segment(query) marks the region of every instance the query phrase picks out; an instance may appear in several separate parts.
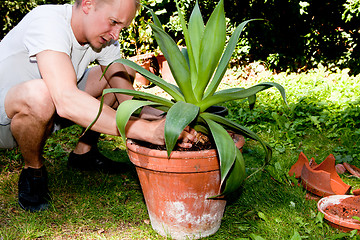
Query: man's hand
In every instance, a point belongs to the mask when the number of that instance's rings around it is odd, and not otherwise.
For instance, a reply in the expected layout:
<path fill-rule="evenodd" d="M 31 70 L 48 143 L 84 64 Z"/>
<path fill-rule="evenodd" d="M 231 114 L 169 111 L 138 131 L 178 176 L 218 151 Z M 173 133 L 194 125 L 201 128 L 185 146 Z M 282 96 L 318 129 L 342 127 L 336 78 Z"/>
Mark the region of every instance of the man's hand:
<path fill-rule="evenodd" d="M 183 148 L 191 148 L 194 142 L 197 142 L 196 136 L 197 134 L 197 132 L 193 129 L 188 126 L 184 129 L 184 131 L 180 134 L 179 138 L 179 142 L 178 145 Z"/>
<path fill-rule="evenodd" d="M 165 123 L 165 118 L 160 120 L 153 121 L 151 122 L 154 126 L 154 131 L 153 138 L 148 140 L 150 142 L 154 144 L 161 145 L 165 145 L 164 133 Z M 178 139 L 179 140 L 178 145 L 179 146 L 183 148 L 191 148 L 193 143 L 197 141 L 196 137 L 197 133 L 194 129 L 192 129 L 188 126 L 187 126 L 180 135 Z"/>

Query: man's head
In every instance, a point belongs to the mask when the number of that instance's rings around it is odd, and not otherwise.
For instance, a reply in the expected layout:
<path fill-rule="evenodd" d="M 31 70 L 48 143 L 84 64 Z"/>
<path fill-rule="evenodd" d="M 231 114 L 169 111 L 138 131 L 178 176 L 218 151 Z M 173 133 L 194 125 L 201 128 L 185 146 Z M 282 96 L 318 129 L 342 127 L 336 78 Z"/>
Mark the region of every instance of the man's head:
<path fill-rule="evenodd" d="M 122 29 L 129 26 L 134 18 L 139 5 L 138 0 L 76 0 L 75 6 L 77 11 L 82 12 L 81 24 L 82 28 L 78 30 L 82 36 L 77 40 L 81 43 L 89 43 L 94 48 L 99 49 L 112 39 L 117 40 Z"/>
<path fill-rule="evenodd" d="M 107 3 L 105 4 L 110 4 L 114 1 L 116 0 L 97 0 L 95 1 L 99 4 Z M 75 6 L 80 6 L 83 0 L 76 0 L 75 2 Z M 136 8 L 137 10 L 140 6 L 140 4 L 138 0 L 134 0 L 134 3 L 136 4 Z"/>

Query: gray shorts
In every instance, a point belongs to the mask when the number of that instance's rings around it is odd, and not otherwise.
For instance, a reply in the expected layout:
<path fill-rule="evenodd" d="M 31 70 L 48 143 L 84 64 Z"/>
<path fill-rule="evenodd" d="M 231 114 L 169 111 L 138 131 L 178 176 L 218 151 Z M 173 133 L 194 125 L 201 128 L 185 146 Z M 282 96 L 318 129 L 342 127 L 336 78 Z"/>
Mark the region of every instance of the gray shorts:
<path fill-rule="evenodd" d="M 6 88 L 8 89 L 2 89 L 2 91 L 0 91 L 0 148 L 4 149 L 8 149 L 13 148 L 18 146 L 16 141 L 12 134 L 11 129 L 11 119 L 9 119 L 5 111 L 4 102 L 5 97 L 7 93 L 10 88 Z M 56 116 L 55 119 L 53 130 L 54 132 L 61 129 L 69 126 L 73 124 L 72 122 L 66 119 Z M 85 87 L 90 69 L 87 69 L 82 77 L 78 82 L 78 88 L 81 90 L 85 90 Z"/>

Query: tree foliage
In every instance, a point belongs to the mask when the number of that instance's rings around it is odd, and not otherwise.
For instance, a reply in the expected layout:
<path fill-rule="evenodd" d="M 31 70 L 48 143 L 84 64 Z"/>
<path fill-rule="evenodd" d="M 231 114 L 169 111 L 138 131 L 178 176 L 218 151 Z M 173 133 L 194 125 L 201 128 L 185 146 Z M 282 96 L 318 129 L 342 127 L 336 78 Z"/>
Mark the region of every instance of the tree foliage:
<path fill-rule="evenodd" d="M 267 63 L 268 67 L 279 71 L 288 70 L 292 71 L 312 68 L 322 64 L 331 67 L 349 68 L 353 74 L 360 73 L 359 59 L 360 55 L 359 38 L 360 33 L 359 26 L 360 0 L 321 1 L 317 0 L 225 0 L 225 11 L 228 18 L 228 27 L 227 31 L 230 36 L 236 25 L 246 19 L 261 18 L 265 20 L 252 23 L 246 28 L 242 39 L 239 43 L 235 52 L 233 65 L 245 62 L 260 61 Z M 120 40 L 123 50 L 123 54 L 128 56 L 152 51 L 158 47 L 152 37 L 152 33 L 148 24 L 150 17 L 146 10 L 141 8 L 132 26 L 121 33 Z M 40 4 L 59 4 L 71 2 L 71 0 L 2 0 L 0 4 L 0 23 L 3 27 L 0 33 L 0 39 L 30 10 Z M 162 23 L 166 23 L 165 28 L 181 45 L 181 35 L 179 18 L 176 12 L 176 7 L 173 0 L 142 0 L 141 3 L 154 9 Z M 218 1 L 198 0 L 205 22 Z M 195 4 L 195 0 L 179 0 L 182 6 L 183 12 L 188 20 L 191 10 Z"/>
<path fill-rule="evenodd" d="M 288 70 L 293 71 L 306 70 L 322 64 L 330 67 L 350 68 L 353 74 L 360 72 L 360 66 L 357 60 L 360 53 L 358 45 L 359 38 L 358 21 L 360 9 L 360 0 L 323 1 L 311 0 L 264 0 L 260 1 L 246 0 L 226 0 L 225 5 L 225 10 L 228 17 L 228 33 L 231 34 L 237 24 L 247 19 L 260 18 L 265 20 L 250 24 L 245 31 L 244 39 L 238 45 L 234 64 L 258 60 L 266 62 L 270 68 L 280 71 Z M 149 5 L 155 10 L 169 32 L 179 40 L 181 39 L 178 17 L 174 10 L 175 6 L 172 0 L 143 0 L 142 4 Z M 199 0 L 200 7 L 206 21 L 211 11 L 218 1 Z M 195 0 L 180 0 L 183 6 L 184 14 L 189 19 L 190 11 L 195 3 Z M 138 53 L 142 53 L 143 44 L 147 44 L 146 39 L 133 40 L 133 44 L 137 45 Z M 142 24 L 138 19 L 150 19 L 144 10 L 137 18 L 135 22 L 138 26 Z M 139 31 L 138 35 L 141 35 L 141 28 L 136 27 Z"/>
<path fill-rule="evenodd" d="M 10 0 L 2 0 L 0 3 L 0 26 L 4 26 L 0 30 L 0 39 L 2 39 L 6 34 L 9 31 L 32 9 L 39 5 L 46 4 L 57 4 L 68 3 L 72 0 Z"/>

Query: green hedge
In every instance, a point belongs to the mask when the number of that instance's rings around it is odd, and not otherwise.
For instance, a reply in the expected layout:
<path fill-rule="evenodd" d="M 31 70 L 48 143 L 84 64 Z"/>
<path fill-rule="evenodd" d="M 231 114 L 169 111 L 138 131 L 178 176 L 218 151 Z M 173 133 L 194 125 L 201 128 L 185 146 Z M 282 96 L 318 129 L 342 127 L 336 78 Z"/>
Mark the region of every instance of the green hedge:
<path fill-rule="evenodd" d="M 264 61 L 269 68 L 279 71 L 297 71 L 310 69 L 320 64 L 334 68 L 349 68 L 352 74 L 360 73 L 360 65 L 358 60 L 360 56 L 359 36 L 360 32 L 358 28 L 359 24 L 360 0 L 342 0 L 336 1 L 326 0 L 322 1 L 316 0 L 264 0 L 260 1 L 244 0 L 225 0 L 225 7 L 226 15 L 229 19 L 228 26 L 229 34 L 236 25 L 246 19 L 259 18 L 265 20 L 252 22 L 248 25 L 234 55 L 234 65 L 255 61 Z M 151 19 L 149 14 L 142 8 L 131 27 L 121 33 L 120 39 L 123 49 L 123 54 L 129 56 L 155 50 L 157 44 L 153 41 L 151 30 L 147 24 Z M 67 2 L 71 0 L 45 0 L 11 1 L 3 0 L 0 4 L 1 23 L 3 27 L 0 34 L 0 39 L 31 9 L 38 5 L 48 3 L 58 4 Z M 141 0 L 143 4 L 149 6 L 155 10 L 165 27 L 180 42 L 182 38 L 180 31 L 174 0 Z M 206 20 L 217 2 L 210 0 L 199 0 L 201 10 Z M 178 0 L 183 7 L 185 14 L 188 18 L 196 0 Z"/>
<path fill-rule="evenodd" d="M 39 5 L 46 4 L 59 4 L 68 3 L 72 0 L 10 0 L 12 1 L 6 0 L 2 0 L 0 3 L 0 26 L 3 26 L 0 32 L 0 39 L 2 39 L 8 31 L 12 29 L 25 15 L 28 12 L 35 7 Z"/>

